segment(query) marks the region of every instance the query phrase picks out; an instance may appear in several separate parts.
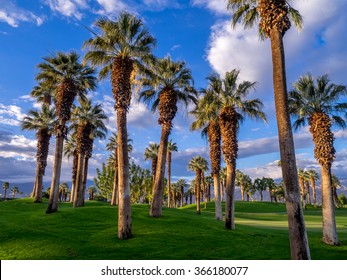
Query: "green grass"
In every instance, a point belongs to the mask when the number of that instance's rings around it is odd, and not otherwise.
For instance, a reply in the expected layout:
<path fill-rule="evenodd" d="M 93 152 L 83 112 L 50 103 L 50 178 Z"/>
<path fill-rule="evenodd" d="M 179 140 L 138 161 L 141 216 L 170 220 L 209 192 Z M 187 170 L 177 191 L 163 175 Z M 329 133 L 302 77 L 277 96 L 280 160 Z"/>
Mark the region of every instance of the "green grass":
<path fill-rule="evenodd" d="M 117 208 L 101 202 L 87 202 L 84 208 L 72 208 L 69 203 L 61 203 L 58 212 L 50 215 L 45 214 L 46 202 L 42 204 L 34 204 L 31 199 L 19 199 L 17 200 L 0 202 L 0 259 L 114 259 L 249 259 L 253 260 L 290 259 L 287 222 L 284 205 L 265 202 L 236 202 L 236 230 L 228 231 L 224 229 L 223 222 L 214 221 L 214 203 L 207 204 L 207 209 L 202 209 L 202 215 L 196 214 L 194 205 L 176 209 L 163 208 L 163 218 L 149 218 L 149 205 L 133 205 L 132 209 L 134 238 L 127 240 L 117 240 Z M 321 240 L 321 210 L 310 207 L 305 212 L 305 219 L 307 227 L 312 259 L 347 259 L 347 208 L 336 210 L 338 232 L 341 246 L 335 247 L 324 244 Z"/>

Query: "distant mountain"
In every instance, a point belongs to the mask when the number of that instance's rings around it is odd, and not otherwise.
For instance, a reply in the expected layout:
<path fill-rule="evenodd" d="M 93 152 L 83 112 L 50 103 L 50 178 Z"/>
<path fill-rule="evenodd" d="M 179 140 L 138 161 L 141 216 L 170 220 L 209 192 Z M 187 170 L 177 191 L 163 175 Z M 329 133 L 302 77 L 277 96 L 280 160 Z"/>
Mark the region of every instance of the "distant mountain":
<path fill-rule="evenodd" d="M 29 197 L 33 189 L 34 183 L 35 182 L 16 183 L 11 183 L 10 181 L 10 186 L 8 191 L 7 192 L 8 195 L 10 195 L 10 191 L 9 191 L 13 186 L 17 186 L 22 194 L 16 194 L 16 197 Z M 47 182 L 49 181 L 43 183 L 44 189 L 45 190 L 49 187 L 50 187 L 51 182 Z M 94 184 L 92 180 L 87 180 L 87 188 L 92 185 Z M 70 189 L 71 189 L 72 182 L 71 181 L 67 182 L 67 183 Z M 1 189 L 2 190 L 3 181 L 0 181 L 0 183 Z M 3 192 L 1 190 L 1 196 L 3 195 Z"/>

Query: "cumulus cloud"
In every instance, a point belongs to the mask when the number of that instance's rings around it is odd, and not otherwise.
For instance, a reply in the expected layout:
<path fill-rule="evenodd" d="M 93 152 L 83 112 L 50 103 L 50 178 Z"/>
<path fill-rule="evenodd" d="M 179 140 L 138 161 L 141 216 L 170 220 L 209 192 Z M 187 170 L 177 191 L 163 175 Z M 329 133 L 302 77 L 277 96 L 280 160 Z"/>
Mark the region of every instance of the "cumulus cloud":
<path fill-rule="evenodd" d="M 42 25 L 44 21 L 44 17 L 42 17 L 38 16 L 31 12 L 18 7 L 14 4 L 12 2 L 8 2 L 0 1 L 1 6 L 0 11 L 0 21 L 5 22 L 9 25 L 13 27 L 18 27 L 21 22 L 32 22 L 36 24 L 38 26 Z"/>
<path fill-rule="evenodd" d="M 45 2 L 53 12 L 55 12 L 67 17 L 71 17 L 80 20 L 82 19 L 83 15 L 82 11 L 88 9 L 88 5 L 87 0 L 46 0 Z"/>
<path fill-rule="evenodd" d="M 333 6 L 329 1 L 323 0 L 318 0 L 314 2 L 310 1 L 297 1 L 294 6 L 302 13 L 304 20 L 304 28 L 299 34 L 294 27 L 284 36 L 289 86 L 290 88 L 290 82 L 297 80 L 299 76 L 306 72 L 310 71 L 317 75 L 328 73 L 333 76 L 342 81 L 344 73 L 347 71 L 347 67 L 344 62 L 347 55 L 347 51 L 344 43 L 347 39 L 347 31 L 346 33 L 347 20 L 341 12 L 347 9 L 347 2 L 342 0 L 334 1 Z M 207 59 L 213 69 L 221 74 L 232 69 L 237 68 L 241 69 L 241 78 L 253 81 L 259 81 L 263 89 L 263 94 L 273 92 L 270 86 L 272 74 L 269 40 L 260 41 L 258 37 L 257 28 L 244 30 L 241 26 L 232 29 L 230 18 L 226 20 L 221 20 L 212 27 L 211 32 L 210 41 L 207 50 Z M 219 8 L 212 6 L 213 1 L 195 0 L 196 3 L 210 3 L 207 7 L 217 12 Z"/>
<path fill-rule="evenodd" d="M 15 105 L 11 105 L 7 106 L 3 104 L 0 103 L 0 124 L 4 124 L 14 126 L 20 126 L 21 121 L 25 116 L 26 115 L 22 113 L 22 108 Z"/>
<path fill-rule="evenodd" d="M 199 6 L 204 7 L 218 14 L 228 14 L 227 7 L 227 0 L 192 0 L 191 2 L 193 6 Z"/>

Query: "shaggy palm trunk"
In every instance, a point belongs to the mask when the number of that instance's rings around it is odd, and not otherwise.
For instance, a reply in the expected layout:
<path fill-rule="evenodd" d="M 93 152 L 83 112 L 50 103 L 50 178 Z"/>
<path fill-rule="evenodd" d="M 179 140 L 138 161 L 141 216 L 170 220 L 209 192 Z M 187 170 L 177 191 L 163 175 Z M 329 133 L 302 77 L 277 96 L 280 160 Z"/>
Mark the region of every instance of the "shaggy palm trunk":
<path fill-rule="evenodd" d="M 171 177 L 171 153 L 172 152 L 168 151 L 167 156 L 167 160 L 168 166 L 167 170 L 168 178 L 168 192 L 167 190 L 168 194 L 168 206 L 170 209 L 171 205 L 171 201 L 170 203 L 171 197 L 170 193 Z"/>
<path fill-rule="evenodd" d="M 325 113 L 316 113 L 310 117 L 309 121 L 310 129 L 315 146 L 314 151 L 314 155 L 321 166 L 322 180 L 322 201 L 323 235 L 323 241 L 328 244 L 333 245 L 337 245 L 339 244 L 335 218 L 335 208 L 333 198 L 332 186 L 331 165 L 335 158 L 335 150 L 333 146 L 334 137 L 331 131 L 331 120 Z"/>
<path fill-rule="evenodd" d="M 118 211 L 118 239 L 127 239 L 132 237 L 132 223 L 131 212 L 129 166 L 127 130 L 127 111 L 130 104 L 131 96 L 131 77 L 133 70 L 133 62 L 130 58 L 118 56 L 114 61 L 112 67 L 112 76 L 111 78 L 113 95 L 115 100 L 115 108 L 117 112 L 117 122 L 118 136 L 117 140 L 118 154 L 118 189 L 119 200 Z"/>
<path fill-rule="evenodd" d="M 153 187 L 153 199 L 150 210 L 150 217 L 159 217 L 162 215 L 163 191 L 164 186 L 163 185 L 164 181 L 165 167 L 167 151 L 168 144 L 168 140 L 172 127 L 172 121 L 176 115 L 177 109 L 177 101 L 178 97 L 176 92 L 170 89 L 163 89 L 159 97 L 159 103 L 158 107 L 159 115 L 158 123 L 162 126 L 162 130 L 158 154 L 158 158 L 156 171 L 156 175 Z"/>
<path fill-rule="evenodd" d="M 116 149 L 115 152 L 116 153 L 114 158 L 115 158 L 114 164 L 114 168 L 115 172 L 114 175 L 113 188 L 111 200 L 111 206 L 114 206 L 118 205 L 118 196 L 119 198 L 118 191 L 118 165 L 117 150 L 119 149 Z"/>
<path fill-rule="evenodd" d="M 225 229 L 235 229 L 234 216 L 235 192 L 235 180 L 236 162 L 238 150 L 237 134 L 238 130 L 238 119 L 237 114 L 234 108 L 229 106 L 223 108 L 219 117 L 220 123 L 222 142 L 222 149 L 225 161 L 227 166 L 227 170 L 225 188 L 226 201 L 225 208 Z"/>
<path fill-rule="evenodd" d="M 42 203 L 43 176 L 45 175 L 45 169 L 47 165 L 47 160 L 49 149 L 49 144 L 51 135 L 49 133 L 48 129 L 40 129 L 37 133 L 37 137 L 38 141 L 37 146 L 37 156 L 36 154 L 37 162 L 37 168 L 35 184 L 35 189 L 33 195 L 35 204 L 36 203 Z"/>
<path fill-rule="evenodd" d="M 295 151 L 291 126 L 288 108 L 288 101 L 286 81 L 285 60 L 284 54 L 283 37 L 281 32 L 273 29 L 270 34 L 272 54 L 274 91 L 276 114 L 280 152 L 280 156 L 283 178 L 286 190 L 286 207 L 288 216 L 289 236 L 292 259 L 310 259 L 310 253 L 303 213 L 300 201 L 300 194 L 295 155 Z"/>

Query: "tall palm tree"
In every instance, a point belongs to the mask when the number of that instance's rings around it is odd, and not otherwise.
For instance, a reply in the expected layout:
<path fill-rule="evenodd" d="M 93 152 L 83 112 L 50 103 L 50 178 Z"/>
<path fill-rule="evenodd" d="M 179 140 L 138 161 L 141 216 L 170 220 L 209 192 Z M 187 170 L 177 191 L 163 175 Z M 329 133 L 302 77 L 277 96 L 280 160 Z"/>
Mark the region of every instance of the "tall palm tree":
<path fill-rule="evenodd" d="M 109 163 L 110 165 L 111 163 L 114 168 L 114 174 L 113 187 L 111 201 L 111 206 L 115 206 L 118 205 L 119 200 L 118 189 L 118 152 L 117 154 L 118 140 L 117 135 L 116 133 L 112 133 L 112 135 L 109 139 L 109 141 L 107 145 L 106 146 L 107 150 L 111 152 L 111 156 L 109 158 Z M 129 135 L 128 138 L 128 153 L 131 153 L 133 148 L 132 144 L 132 139 L 129 138 Z"/>
<path fill-rule="evenodd" d="M 146 148 L 144 154 L 144 159 L 147 160 L 151 160 L 152 164 L 151 170 L 152 174 L 152 184 L 154 184 L 154 182 L 156 174 L 156 170 L 158 158 L 159 144 L 155 143 L 149 143 L 149 147 Z"/>
<path fill-rule="evenodd" d="M 235 185 L 240 187 L 241 195 L 241 200 L 244 201 L 244 197 L 247 181 L 248 183 L 249 176 L 245 174 L 241 171 L 240 170 L 236 170 Z"/>
<path fill-rule="evenodd" d="M 334 245 L 338 245 L 338 237 L 336 229 L 335 210 L 333 199 L 331 183 L 332 179 L 331 174 L 331 166 L 335 158 L 335 150 L 333 145 L 334 137 L 331 129 L 332 123 L 343 129 L 347 127 L 346 122 L 340 115 L 346 113 L 347 106 L 346 102 L 339 102 L 341 97 L 347 95 L 347 90 L 346 86 L 334 84 L 330 82 L 328 75 L 317 77 L 316 82 L 311 74 L 307 74 L 301 77 L 293 86 L 293 89 L 290 93 L 289 106 L 290 104 L 290 112 L 295 119 L 293 126 L 295 130 L 308 123 L 315 147 L 313 152 L 316 159 L 321 166 L 322 190 L 322 205 L 323 227 L 323 241 L 328 244 Z"/>
<path fill-rule="evenodd" d="M 39 82 L 43 82 L 47 84 L 47 86 L 54 89 L 56 97 L 55 105 L 58 123 L 55 127 L 56 143 L 55 155 L 51 187 L 50 196 L 46 213 L 52 213 L 58 210 L 59 185 L 61 169 L 64 140 L 67 134 L 67 130 L 66 123 L 70 120 L 71 114 L 71 108 L 77 94 L 82 97 L 89 90 L 94 90 L 96 87 L 96 79 L 94 75 L 94 70 L 89 67 L 79 63 L 79 58 L 78 54 L 74 52 L 66 53 L 57 52 L 56 54 L 49 57 L 45 57 L 43 63 L 38 64 L 39 74 L 35 77 Z"/>
<path fill-rule="evenodd" d="M 206 159 L 200 156 L 194 156 L 190 161 L 188 165 L 188 170 L 193 171 L 196 173 L 195 184 L 195 192 L 197 207 L 197 214 L 201 214 L 200 205 L 201 184 L 202 182 L 202 174 L 208 170 L 208 164 Z"/>
<path fill-rule="evenodd" d="M 54 88 L 47 82 L 43 80 L 37 85 L 35 86 L 34 87 L 30 94 L 37 99 L 35 100 L 43 105 L 41 106 L 43 107 L 48 107 L 50 106 L 52 102 L 52 98 L 55 98 L 54 92 Z"/>
<path fill-rule="evenodd" d="M 240 124 L 245 118 L 247 116 L 253 119 L 261 119 L 266 122 L 266 117 L 262 110 L 263 104 L 259 99 L 244 100 L 246 96 L 251 90 L 255 89 L 255 82 L 244 81 L 240 83 L 238 83 L 239 70 L 235 69 L 226 73 L 224 79 L 221 79 L 218 74 L 213 74 L 208 77 L 211 89 L 218 95 L 221 111 L 219 115 L 219 122 L 221 130 L 222 144 L 222 150 L 226 164 L 227 171 L 225 191 L 226 193 L 225 226 L 228 229 L 234 229 L 235 227 L 234 219 L 235 189 L 235 180 L 236 162 L 238 150 L 238 143 L 237 136 L 240 126 Z"/>
<path fill-rule="evenodd" d="M 306 169 L 304 173 L 305 181 L 305 190 L 306 200 L 309 205 L 311 204 L 310 186 L 310 180 L 309 175 L 307 170 Z"/>
<path fill-rule="evenodd" d="M 118 219 L 118 239 L 127 239 L 132 237 L 132 228 L 129 174 L 129 162 L 127 144 L 127 114 L 131 99 L 131 87 L 135 77 L 135 70 L 143 68 L 141 64 L 151 56 L 151 52 L 156 42 L 144 26 L 142 20 L 128 13 L 121 13 L 115 22 L 104 18 L 98 20 L 94 23 L 99 30 L 101 34 L 95 34 L 95 37 L 88 40 L 83 45 L 89 49 L 84 59 L 90 62 L 93 66 L 102 67 L 99 73 L 99 78 L 104 79 L 111 76 L 112 91 L 115 101 L 115 108 L 117 112 L 118 156 L 119 196 Z"/>
<path fill-rule="evenodd" d="M 65 155 L 68 159 L 71 157 L 73 158 L 72 169 L 72 184 L 70 198 L 70 202 L 73 203 L 75 195 L 76 185 L 76 180 L 78 164 L 78 155 L 77 151 L 76 134 L 70 134 L 65 143 L 64 150 L 64 157 Z"/>
<path fill-rule="evenodd" d="M 223 202 L 225 193 L 225 189 L 227 174 L 227 169 L 226 167 L 222 167 L 220 172 L 220 176 L 221 188 L 220 187 L 221 192 L 220 197 L 221 195 L 221 202 Z"/>
<path fill-rule="evenodd" d="M 92 156 L 93 142 L 95 138 L 105 138 L 105 134 L 107 130 L 104 122 L 107 118 L 103 111 L 101 104 L 92 105 L 92 100 L 87 100 L 79 99 L 80 107 L 75 107 L 72 114 L 73 129 L 76 133 L 76 150 L 78 154 L 78 160 L 76 180 L 76 188 L 73 205 L 75 207 L 79 207 L 84 206 L 85 186 L 88 167 L 88 159 Z"/>
<path fill-rule="evenodd" d="M 167 183 L 168 188 L 167 193 L 168 191 L 168 206 L 170 209 L 171 205 L 170 203 L 171 201 L 171 193 L 170 189 L 171 179 L 171 166 L 172 156 L 172 152 L 177 152 L 178 150 L 177 144 L 171 141 L 173 140 L 171 138 L 169 142 L 168 141 L 167 154 L 167 161 L 168 169 L 167 167 L 168 181 L 168 185 Z"/>
<path fill-rule="evenodd" d="M 69 192 L 69 188 L 67 183 L 65 182 L 64 182 L 59 185 L 59 200 L 62 201 L 66 201 L 67 193 Z"/>
<path fill-rule="evenodd" d="M 33 110 L 29 111 L 27 115 L 23 119 L 21 125 L 22 129 L 27 130 L 35 130 L 37 139 L 37 150 L 36 159 L 37 161 L 35 182 L 33 194 L 35 203 L 41 203 L 42 201 L 43 178 L 47 164 L 47 160 L 49 149 L 49 145 L 50 139 L 54 131 L 54 126 L 56 125 L 56 121 L 55 110 L 50 108 L 46 106 L 43 106 L 41 111 Z"/>
<path fill-rule="evenodd" d="M 94 196 L 97 192 L 97 188 L 94 186 L 90 186 L 87 191 L 88 191 L 89 196 L 89 200 L 94 200 Z"/>
<path fill-rule="evenodd" d="M 220 104 L 218 97 L 214 91 L 207 89 L 203 89 L 201 92 L 205 95 L 199 100 L 198 104 L 194 110 L 190 112 L 195 118 L 195 121 L 192 123 L 191 128 L 193 130 L 202 129 L 202 138 L 207 136 L 210 148 L 211 174 L 213 178 L 214 189 L 215 209 L 215 216 L 216 220 L 222 220 L 221 188 L 220 180 L 221 158 L 221 135 L 219 122 Z"/>
<path fill-rule="evenodd" d="M 3 183 L 4 197 L 4 201 L 6 199 L 7 191 L 9 188 L 9 182 L 5 182 Z"/>
<path fill-rule="evenodd" d="M 312 187 L 313 201 L 315 207 L 317 207 L 316 187 L 315 182 L 319 179 L 319 175 L 317 171 L 313 169 L 311 169 L 307 171 L 307 176 L 310 181 L 311 187 Z"/>
<path fill-rule="evenodd" d="M 292 21 L 300 30 L 302 26 L 302 18 L 299 12 L 292 7 L 287 0 L 228 0 L 228 9 L 231 9 L 233 13 L 232 20 L 234 28 L 239 22 L 246 28 L 252 28 L 258 21 L 259 34 L 262 39 L 270 38 L 271 45 L 273 76 L 274 98 L 275 103 L 282 172 L 287 197 L 286 202 L 288 217 L 289 236 L 292 259 L 310 259 L 310 254 L 302 207 L 300 201 L 300 192 L 297 173 L 294 144 L 288 106 L 288 99 L 286 79 L 285 57 L 283 41 L 283 37 L 290 27 Z"/>
<path fill-rule="evenodd" d="M 153 200 L 151 204 L 150 216 L 159 218 L 162 214 L 162 198 L 164 181 L 165 165 L 167 153 L 168 139 L 173 126 L 173 120 L 178 110 L 177 106 L 179 102 L 186 106 L 191 102 L 196 103 L 196 99 L 197 93 L 193 87 L 193 78 L 190 71 L 187 67 L 184 61 L 173 62 L 169 56 L 162 59 L 154 60 L 149 64 L 151 69 L 148 73 L 147 77 L 140 79 L 144 89 L 140 94 L 140 99 L 147 103 L 152 105 L 151 108 L 153 112 L 158 109 L 159 113 L 158 123 L 162 126 L 161 136 L 158 154 L 158 162 L 156 172 L 156 176 L 153 187 Z"/>

